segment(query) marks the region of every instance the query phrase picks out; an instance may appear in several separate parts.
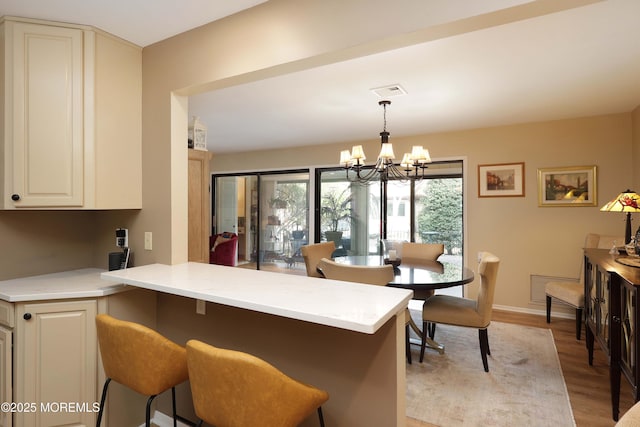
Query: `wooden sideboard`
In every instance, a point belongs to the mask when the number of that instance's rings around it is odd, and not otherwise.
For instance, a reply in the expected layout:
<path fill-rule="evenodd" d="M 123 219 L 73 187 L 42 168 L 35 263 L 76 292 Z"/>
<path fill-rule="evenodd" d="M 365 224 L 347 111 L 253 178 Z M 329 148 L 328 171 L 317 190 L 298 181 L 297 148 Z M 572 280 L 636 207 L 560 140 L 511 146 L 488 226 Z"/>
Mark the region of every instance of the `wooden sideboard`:
<path fill-rule="evenodd" d="M 589 364 L 592 365 L 594 345 L 596 341 L 608 357 L 610 364 L 610 382 L 613 420 L 618 420 L 619 412 L 620 379 L 622 373 L 631 385 L 634 399 L 637 403 L 639 399 L 640 374 L 638 367 L 640 348 L 639 342 L 640 320 L 640 308 L 638 298 L 638 287 L 640 287 L 640 268 L 624 265 L 617 260 L 623 255 L 611 255 L 607 249 L 584 249 L 584 273 L 586 328 L 586 340 Z"/>

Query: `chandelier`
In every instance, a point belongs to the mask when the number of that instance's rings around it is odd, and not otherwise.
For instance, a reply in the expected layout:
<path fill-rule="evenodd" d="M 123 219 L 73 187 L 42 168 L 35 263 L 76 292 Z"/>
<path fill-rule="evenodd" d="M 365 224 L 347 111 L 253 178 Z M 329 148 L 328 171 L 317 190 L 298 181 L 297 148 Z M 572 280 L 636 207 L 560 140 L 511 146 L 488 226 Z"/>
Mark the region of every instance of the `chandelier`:
<path fill-rule="evenodd" d="M 386 107 L 392 103 L 387 100 L 382 100 L 378 103 L 383 107 L 384 121 L 383 130 L 380 134 L 381 140 L 381 149 L 376 162 L 371 168 L 365 168 L 365 162 L 366 158 L 362 145 L 353 146 L 351 152 L 344 150 L 340 152 L 340 163 L 346 170 L 348 180 L 365 184 L 374 181 L 398 180 L 402 181 L 422 179 L 425 175 L 425 171 L 431 161 L 429 151 L 420 146 L 413 146 L 411 153 L 405 153 L 399 165 L 394 164 L 395 158 L 392 145 L 389 141 L 389 133 L 386 129 Z"/>

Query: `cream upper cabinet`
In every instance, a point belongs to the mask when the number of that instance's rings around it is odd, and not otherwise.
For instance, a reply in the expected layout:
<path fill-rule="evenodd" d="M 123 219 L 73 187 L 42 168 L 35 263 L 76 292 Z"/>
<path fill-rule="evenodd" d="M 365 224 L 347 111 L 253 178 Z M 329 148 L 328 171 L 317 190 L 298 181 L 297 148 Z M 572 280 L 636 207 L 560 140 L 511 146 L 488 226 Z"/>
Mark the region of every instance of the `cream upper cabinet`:
<path fill-rule="evenodd" d="M 141 48 L 90 27 L 5 17 L 0 24 L 2 71 L 3 112 L 0 118 L 3 130 L 3 149 L 0 154 L 4 168 L 2 179 L 2 209 L 141 209 Z"/>

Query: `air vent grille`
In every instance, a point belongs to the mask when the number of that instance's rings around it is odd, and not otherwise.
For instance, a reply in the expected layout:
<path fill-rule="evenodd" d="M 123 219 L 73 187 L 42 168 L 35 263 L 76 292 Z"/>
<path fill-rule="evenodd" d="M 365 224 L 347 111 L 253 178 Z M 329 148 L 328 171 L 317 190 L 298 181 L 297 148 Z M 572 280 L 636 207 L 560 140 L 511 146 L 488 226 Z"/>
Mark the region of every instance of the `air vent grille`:
<path fill-rule="evenodd" d="M 393 84 L 395 85 L 390 85 L 382 87 L 376 88 L 370 90 L 379 97 L 385 99 L 391 97 L 399 96 L 407 94 L 406 90 L 398 84 Z"/>

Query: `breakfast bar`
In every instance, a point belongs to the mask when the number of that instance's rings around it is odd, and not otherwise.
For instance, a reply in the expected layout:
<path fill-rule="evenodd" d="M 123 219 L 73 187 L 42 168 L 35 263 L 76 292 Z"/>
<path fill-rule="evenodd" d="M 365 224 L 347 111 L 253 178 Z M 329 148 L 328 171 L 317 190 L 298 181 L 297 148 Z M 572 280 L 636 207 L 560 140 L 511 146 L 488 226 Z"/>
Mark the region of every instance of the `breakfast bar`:
<path fill-rule="evenodd" d="M 248 352 L 266 360 L 292 377 L 328 391 L 330 398 L 323 406 L 327 426 L 405 426 L 405 323 L 404 312 L 413 291 L 291 275 L 197 263 L 185 263 L 176 265 L 155 264 L 102 273 L 101 279 L 157 292 L 157 330 L 169 338 L 182 344 L 193 337 L 216 346 Z M 179 412 L 189 414 L 190 402 L 188 386 L 178 389 Z M 311 417 L 303 426 L 316 426 L 318 420 Z"/>

